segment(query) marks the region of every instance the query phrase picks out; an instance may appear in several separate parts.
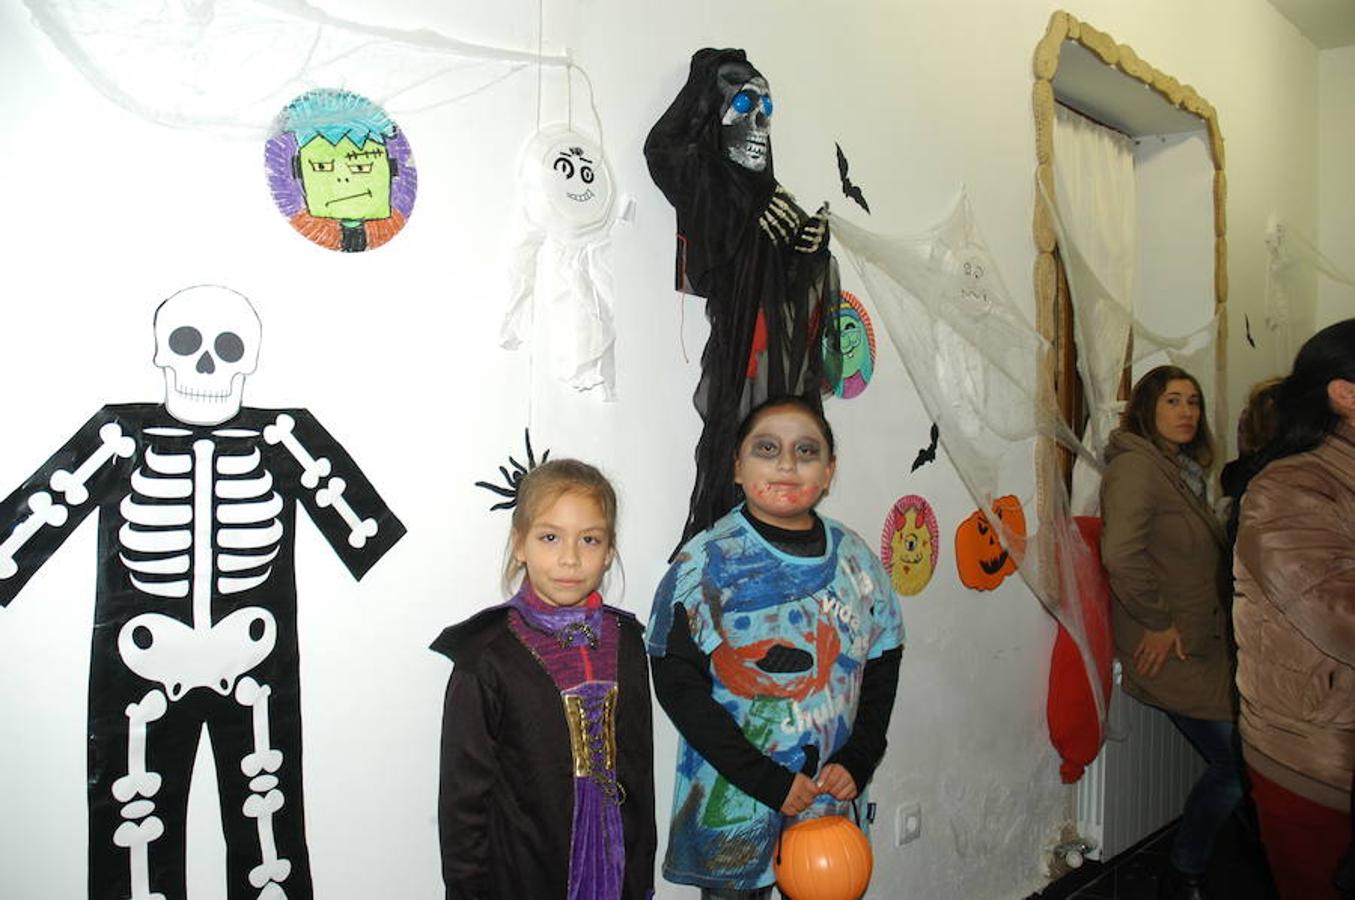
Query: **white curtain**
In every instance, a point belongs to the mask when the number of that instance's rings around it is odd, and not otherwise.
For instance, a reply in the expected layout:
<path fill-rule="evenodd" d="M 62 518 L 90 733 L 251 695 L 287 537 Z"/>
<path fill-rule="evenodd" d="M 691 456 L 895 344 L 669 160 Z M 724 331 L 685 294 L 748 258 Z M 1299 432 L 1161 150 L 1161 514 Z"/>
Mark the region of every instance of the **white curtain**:
<path fill-rule="evenodd" d="M 1060 106 L 1055 109 L 1054 152 L 1055 187 L 1058 216 L 1067 238 L 1074 244 L 1100 296 L 1077 304 L 1074 331 L 1089 414 L 1084 443 L 1098 459 L 1123 407 L 1115 400 L 1132 323 L 1131 309 L 1136 259 L 1136 211 L 1133 142 L 1127 137 Z M 1076 460 L 1070 509 L 1073 515 L 1096 515 L 1099 511 L 1099 473 L 1082 459 Z"/>

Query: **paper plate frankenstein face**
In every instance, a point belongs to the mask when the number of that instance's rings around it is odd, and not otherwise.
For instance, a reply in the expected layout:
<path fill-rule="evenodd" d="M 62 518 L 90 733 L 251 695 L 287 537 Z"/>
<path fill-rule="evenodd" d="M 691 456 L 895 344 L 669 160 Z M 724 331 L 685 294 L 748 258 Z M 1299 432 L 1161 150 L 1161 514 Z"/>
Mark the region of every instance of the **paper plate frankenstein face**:
<path fill-rule="evenodd" d="M 898 499 L 886 516 L 881 537 L 881 557 L 895 590 L 901 595 L 909 596 L 919 594 L 931 580 L 939 555 L 939 530 L 934 512 L 926 500 L 916 495 L 906 495 Z"/>
<path fill-rule="evenodd" d="M 265 163 L 269 185 L 276 205 L 298 232 L 329 250 L 357 252 L 379 247 L 397 234 L 411 215 L 417 189 L 417 175 L 409 142 L 381 107 L 352 92 L 330 89 L 315 89 L 297 97 L 279 113 L 265 148 Z"/>
<path fill-rule="evenodd" d="M 838 338 L 841 355 L 841 373 L 833 373 L 833 356 L 825 346 L 825 389 L 844 399 L 854 398 L 863 392 L 871 379 L 876 355 L 876 344 L 872 323 L 864 307 L 855 295 L 842 290 L 836 312 L 838 319 Z"/>

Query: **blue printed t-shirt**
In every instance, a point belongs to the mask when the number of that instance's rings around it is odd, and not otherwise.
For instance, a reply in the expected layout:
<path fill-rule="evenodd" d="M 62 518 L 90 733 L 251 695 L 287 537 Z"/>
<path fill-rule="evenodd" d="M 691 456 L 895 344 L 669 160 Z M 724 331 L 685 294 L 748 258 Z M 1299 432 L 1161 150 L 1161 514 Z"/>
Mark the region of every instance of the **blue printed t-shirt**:
<path fill-rule="evenodd" d="M 846 742 L 855 719 L 864 663 L 902 645 L 903 631 L 899 603 L 885 569 L 867 544 L 851 530 L 825 516 L 826 550 L 821 557 L 797 557 L 778 550 L 754 530 L 737 509 L 685 544 L 657 589 L 647 633 L 649 654 L 664 657 L 675 604 L 684 606 L 694 642 L 709 657 L 714 697 L 740 725 L 746 738 L 772 759 L 797 773 L 805 763 L 805 746 L 814 745 L 822 763 Z M 669 844 L 663 869 L 668 881 L 745 890 L 771 885 L 773 849 L 781 827 L 782 814 L 741 792 L 680 738 Z M 823 794 L 799 818 L 848 813 L 848 805 Z M 758 666 L 774 651 L 775 665 Z"/>

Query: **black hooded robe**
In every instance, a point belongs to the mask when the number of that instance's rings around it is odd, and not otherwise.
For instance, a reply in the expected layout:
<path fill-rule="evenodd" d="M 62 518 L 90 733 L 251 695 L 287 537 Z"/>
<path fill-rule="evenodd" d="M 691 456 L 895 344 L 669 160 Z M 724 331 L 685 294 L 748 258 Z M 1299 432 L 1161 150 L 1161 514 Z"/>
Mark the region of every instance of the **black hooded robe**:
<path fill-rule="evenodd" d="M 815 253 L 800 252 L 788 241 L 775 241 L 758 223 L 777 190 L 770 147 L 766 169 L 756 173 L 726 158 L 721 139 L 721 121 L 726 101 L 720 70 L 726 63 L 725 82 L 734 90 L 759 74 L 740 49 L 706 49 L 693 54 L 688 80 L 646 138 L 644 151 L 652 178 L 677 211 L 677 288 L 705 298 L 711 332 L 701 358 L 702 374 L 693 401 L 705 424 L 696 449 L 696 478 L 680 545 L 712 524 L 742 499 L 733 474 L 737 426 L 749 410 L 766 398 L 789 394 L 800 395 L 818 407 L 825 375 L 824 346 L 834 351 L 826 363 L 830 369 L 838 358 L 834 309 L 839 297 L 837 271 L 825 236 Z M 766 349 L 754 346 L 755 333 L 766 333 Z M 795 207 L 802 226 L 811 222 L 810 216 Z"/>

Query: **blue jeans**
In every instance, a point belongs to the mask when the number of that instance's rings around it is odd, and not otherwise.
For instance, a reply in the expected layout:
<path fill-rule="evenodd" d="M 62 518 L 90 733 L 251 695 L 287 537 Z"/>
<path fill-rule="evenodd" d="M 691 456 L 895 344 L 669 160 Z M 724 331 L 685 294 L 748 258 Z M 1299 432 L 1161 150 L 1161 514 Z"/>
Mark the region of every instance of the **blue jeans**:
<path fill-rule="evenodd" d="M 1203 874 L 1206 870 L 1218 831 L 1239 803 L 1243 795 L 1243 766 L 1236 728 L 1234 722 L 1202 720 L 1168 712 L 1169 719 L 1206 761 L 1206 768 L 1189 793 L 1170 856 L 1171 864 L 1181 872 L 1193 875 Z"/>

